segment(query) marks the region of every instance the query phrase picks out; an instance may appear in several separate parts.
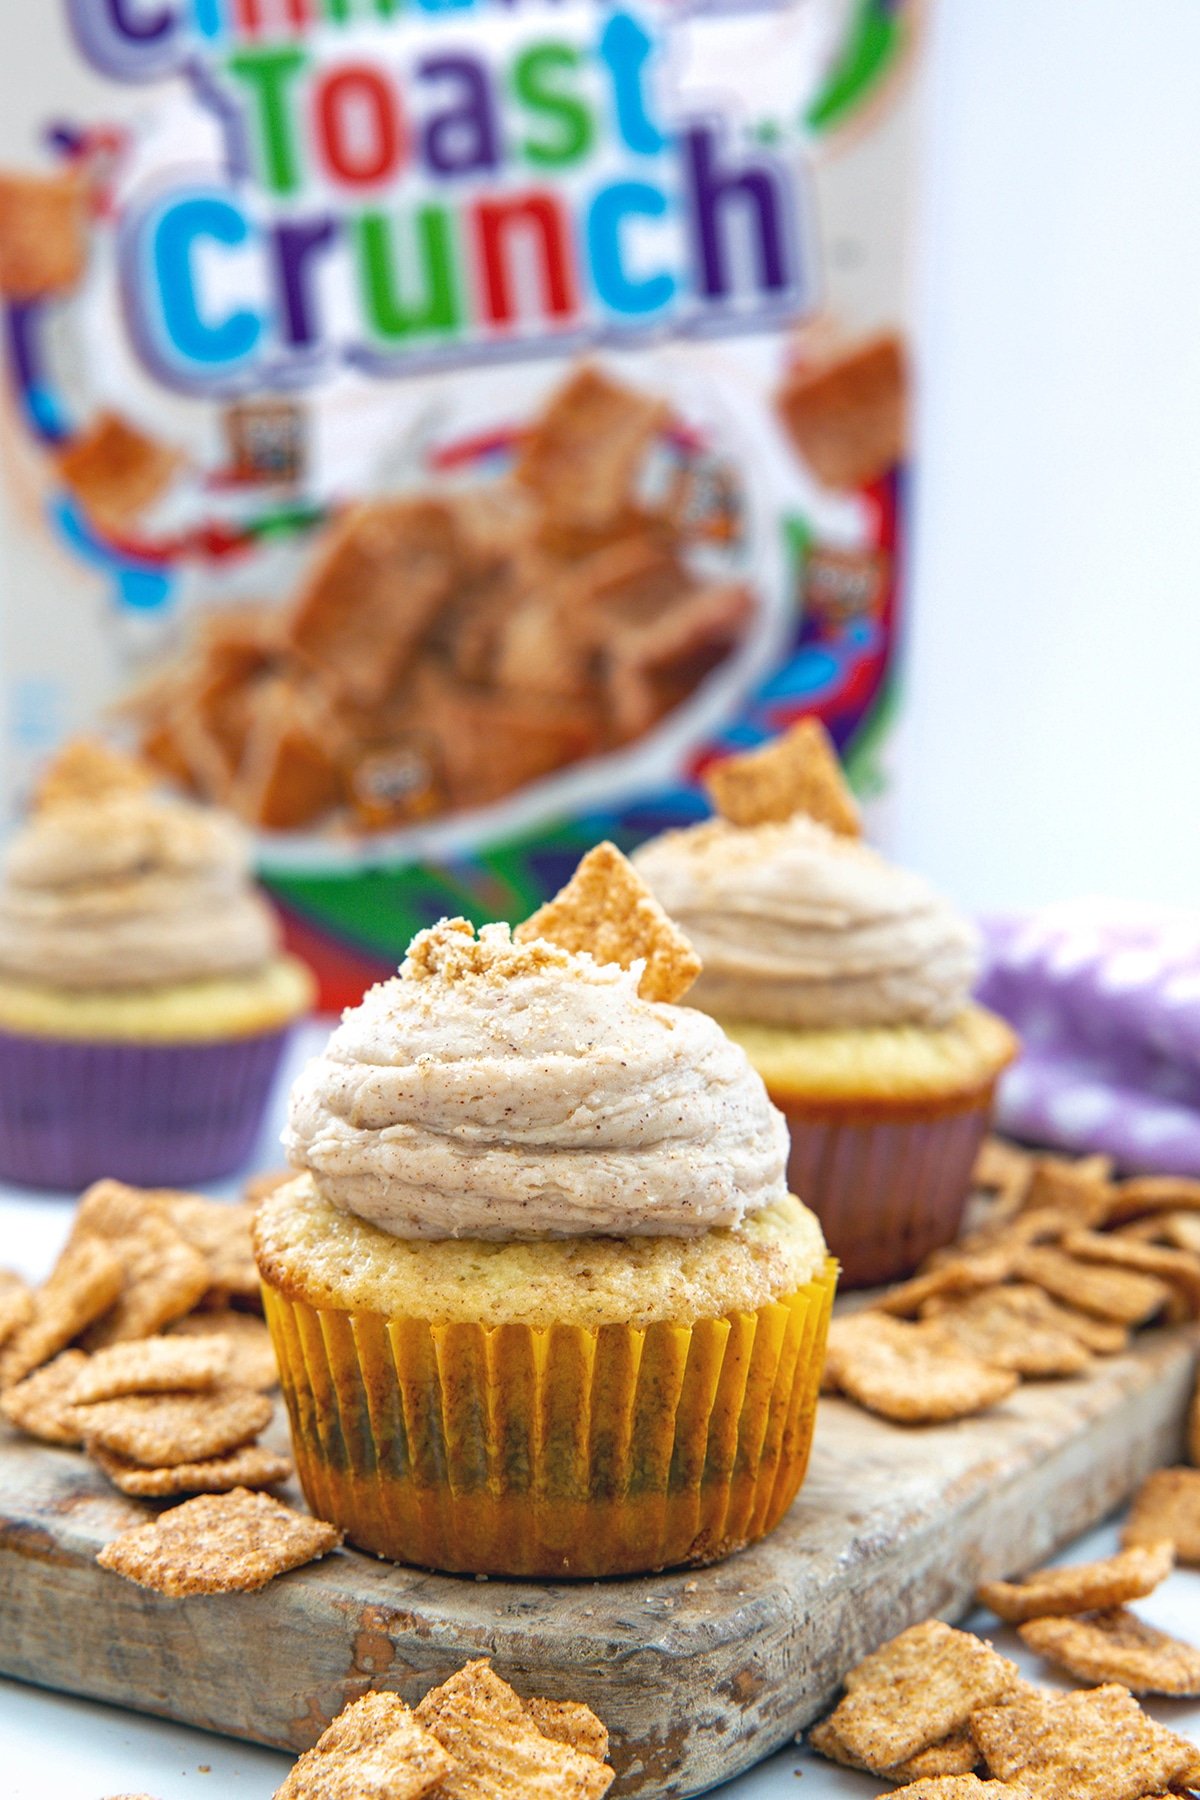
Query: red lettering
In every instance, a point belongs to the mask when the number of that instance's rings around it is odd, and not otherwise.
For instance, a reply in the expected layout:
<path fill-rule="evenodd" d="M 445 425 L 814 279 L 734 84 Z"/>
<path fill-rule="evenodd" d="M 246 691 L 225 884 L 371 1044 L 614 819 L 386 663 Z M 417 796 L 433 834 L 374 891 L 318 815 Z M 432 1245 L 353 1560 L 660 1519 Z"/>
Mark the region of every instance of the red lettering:
<path fill-rule="evenodd" d="M 510 324 L 515 316 L 510 248 L 514 233 L 524 234 L 539 255 L 542 301 L 545 313 L 557 317 L 570 317 L 577 308 L 570 275 L 567 229 L 561 208 L 551 194 L 541 192 L 495 201 L 480 201 L 476 207 L 476 223 L 487 317 L 494 324 Z"/>
<path fill-rule="evenodd" d="M 313 22 L 310 0 L 236 0 L 236 21 L 240 33 L 249 36 L 257 36 L 262 30 L 284 28 L 302 28 Z"/>
<path fill-rule="evenodd" d="M 319 143 L 330 172 L 350 186 L 372 185 L 393 174 L 408 147 L 395 93 L 376 68 L 363 64 L 345 65 L 325 76 L 317 86 L 315 101 Z"/>

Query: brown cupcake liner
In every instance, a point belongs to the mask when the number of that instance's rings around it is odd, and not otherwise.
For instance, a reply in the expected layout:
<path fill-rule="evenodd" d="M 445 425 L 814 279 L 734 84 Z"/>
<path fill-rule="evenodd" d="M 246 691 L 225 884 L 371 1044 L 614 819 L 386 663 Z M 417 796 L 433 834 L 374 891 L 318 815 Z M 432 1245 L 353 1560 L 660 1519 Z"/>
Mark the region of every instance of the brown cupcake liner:
<path fill-rule="evenodd" d="M 770 1096 L 787 1118 L 792 1141 L 788 1169 L 790 1188 L 818 1215 L 830 1253 L 839 1260 L 843 1288 L 873 1286 L 909 1277 L 930 1252 L 952 1242 L 960 1228 L 975 1159 L 991 1120 L 993 1086 L 950 1103 L 940 1101 L 923 1110 L 911 1104 L 889 1117 L 882 1108 L 800 1107 L 793 1098 L 774 1092 Z"/>
<path fill-rule="evenodd" d="M 595 1578 L 715 1561 L 767 1533 L 792 1503 L 807 1467 L 836 1270 L 832 1260 L 817 1280 L 757 1310 L 685 1325 L 526 1328 L 452 1324 L 316 1308 L 264 1286 L 265 1305 L 289 1411 L 297 1471 L 311 1510 L 342 1527 L 351 1543 L 390 1560 L 454 1572 L 516 1576 Z"/>

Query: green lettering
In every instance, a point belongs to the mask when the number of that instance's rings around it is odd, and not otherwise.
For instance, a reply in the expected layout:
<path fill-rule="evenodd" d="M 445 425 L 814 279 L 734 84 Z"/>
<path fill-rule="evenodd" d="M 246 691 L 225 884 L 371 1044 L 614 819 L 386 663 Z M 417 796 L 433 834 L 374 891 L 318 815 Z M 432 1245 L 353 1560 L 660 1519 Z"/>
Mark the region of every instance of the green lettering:
<path fill-rule="evenodd" d="M 453 331 L 460 322 L 447 212 L 441 207 L 429 205 L 419 208 L 414 220 L 418 259 L 422 266 L 423 303 L 411 304 L 402 296 L 397 261 L 393 228 L 384 214 L 364 213 L 357 222 L 368 320 L 379 337 L 396 340 L 424 333 Z"/>
<path fill-rule="evenodd" d="M 400 0 L 325 0 L 325 11 L 328 18 L 339 23 L 348 23 L 361 12 L 369 13 L 373 10 L 380 18 L 391 18 L 399 12 Z"/>
<path fill-rule="evenodd" d="M 259 150 L 266 185 L 275 193 L 294 192 L 300 184 L 299 156 L 287 90 L 294 78 L 307 64 L 305 53 L 295 45 L 242 50 L 228 59 L 228 71 L 246 84 L 257 109 Z"/>
<path fill-rule="evenodd" d="M 554 126 L 550 135 L 527 138 L 520 147 L 527 161 L 539 166 L 562 166 L 578 161 L 590 148 L 595 138 L 595 123 L 591 110 L 581 96 L 561 91 L 555 80 L 560 74 L 578 70 L 582 60 L 580 53 L 567 43 L 547 42 L 532 46 L 518 57 L 512 72 L 513 88 L 519 100 L 528 110 Z"/>

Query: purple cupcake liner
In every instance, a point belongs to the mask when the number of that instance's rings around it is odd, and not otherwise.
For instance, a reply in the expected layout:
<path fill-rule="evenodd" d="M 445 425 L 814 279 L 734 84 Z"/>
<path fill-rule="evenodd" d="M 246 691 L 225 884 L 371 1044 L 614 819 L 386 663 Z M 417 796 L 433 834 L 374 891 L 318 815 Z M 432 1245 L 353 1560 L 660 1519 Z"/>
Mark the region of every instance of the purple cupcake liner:
<path fill-rule="evenodd" d="M 792 1141 L 788 1168 L 790 1188 L 818 1215 L 829 1251 L 841 1263 L 841 1288 L 881 1285 L 911 1275 L 930 1252 L 953 1241 L 960 1227 L 975 1158 L 990 1124 L 990 1100 L 966 1110 L 930 1118 L 895 1122 L 812 1117 L 790 1110 L 775 1096 L 787 1116 Z"/>
<path fill-rule="evenodd" d="M 214 1043 L 149 1045 L 48 1040 L 0 1032 L 0 1179 L 37 1188 L 78 1190 L 105 1176 L 142 1186 L 181 1186 L 219 1179 L 236 1171 L 251 1156 L 290 1027 L 269 1033 Z"/>

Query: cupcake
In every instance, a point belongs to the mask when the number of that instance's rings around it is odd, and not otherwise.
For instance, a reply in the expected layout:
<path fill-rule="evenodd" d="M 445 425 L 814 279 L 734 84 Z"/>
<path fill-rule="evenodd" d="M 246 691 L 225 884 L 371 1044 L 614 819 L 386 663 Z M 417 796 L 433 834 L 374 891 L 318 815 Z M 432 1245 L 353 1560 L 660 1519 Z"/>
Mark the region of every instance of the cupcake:
<path fill-rule="evenodd" d="M 720 815 L 707 823 L 661 835 L 635 853 L 634 863 L 654 894 L 694 943 L 704 967 L 687 1000 L 712 1015 L 746 1052 L 790 1129 L 789 1183 L 816 1210 L 845 1285 L 870 1285 L 901 1278 L 958 1232 L 975 1155 L 987 1129 L 997 1077 L 1018 1051 L 1017 1041 L 1004 1021 L 969 1000 L 979 964 L 975 932 L 924 880 L 889 863 L 859 840 L 857 811 L 823 727 L 809 719 L 769 748 L 714 765 L 706 782 Z"/>
<path fill-rule="evenodd" d="M 294 1085 L 285 1145 L 301 1176 L 269 1197 L 256 1216 L 256 1248 L 301 1482 L 313 1512 L 340 1525 L 352 1543 L 386 1558 L 450 1571 L 530 1577 L 599 1577 L 715 1560 L 770 1531 L 794 1498 L 807 1461 L 835 1273 L 814 1216 L 786 1191 L 786 1128 L 745 1056 L 704 1014 L 647 995 L 672 992 L 687 950 L 611 845 L 590 854 L 560 898 L 518 932 L 451 919 L 417 935 L 397 977 L 372 988 Z"/>
<path fill-rule="evenodd" d="M 289 1028 L 312 1005 L 313 981 L 304 966 L 280 952 L 277 920 L 250 878 L 249 843 L 237 822 L 215 810 L 157 792 L 142 767 L 96 743 L 70 745 L 46 773 L 27 821 L 10 842 L 0 879 L 0 1178 L 33 1186 L 77 1189 L 104 1175 L 147 1186 L 189 1184 L 230 1174 L 250 1155 Z"/>

